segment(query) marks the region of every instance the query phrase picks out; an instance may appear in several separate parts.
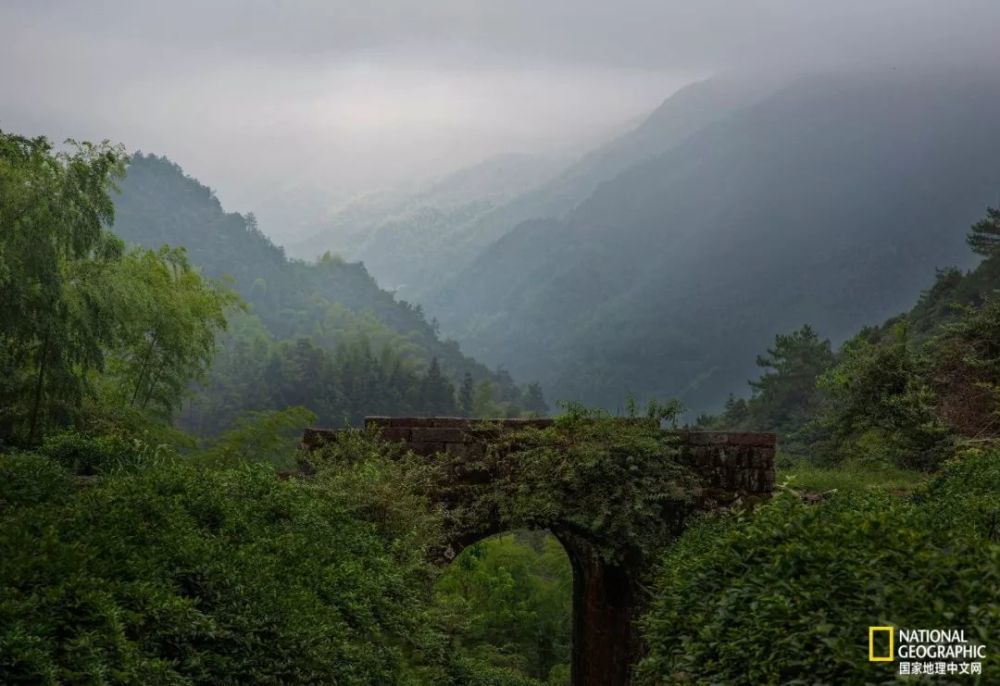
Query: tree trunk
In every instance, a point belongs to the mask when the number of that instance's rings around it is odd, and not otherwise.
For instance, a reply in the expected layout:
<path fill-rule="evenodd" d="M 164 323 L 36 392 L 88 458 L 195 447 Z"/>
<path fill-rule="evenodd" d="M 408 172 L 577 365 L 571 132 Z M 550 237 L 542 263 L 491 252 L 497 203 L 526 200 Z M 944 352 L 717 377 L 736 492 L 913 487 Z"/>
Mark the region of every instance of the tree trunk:
<path fill-rule="evenodd" d="M 154 352 L 158 336 L 158 332 L 154 330 L 150 340 L 146 355 L 141 367 L 136 382 L 136 386 L 130 404 L 135 406 L 142 387 L 142 383 L 146 374 Z"/>
<path fill-rule="evenodd" d="M 28 443 L 32 444 L 35 442 L 40 415 L 45 373 L 49 349 L 49 334 L 47 331 L 42 341 L 37 376 L 29 425 L 28 439 Z"/>

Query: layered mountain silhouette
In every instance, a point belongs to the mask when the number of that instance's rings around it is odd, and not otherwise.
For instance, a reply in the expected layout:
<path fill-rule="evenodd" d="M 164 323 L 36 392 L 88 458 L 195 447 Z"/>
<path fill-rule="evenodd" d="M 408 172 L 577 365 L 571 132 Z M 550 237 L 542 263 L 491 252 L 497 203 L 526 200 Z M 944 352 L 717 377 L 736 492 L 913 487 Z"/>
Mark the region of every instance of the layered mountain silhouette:
<path fill-rule="evenodd" d="M 972 257 L 964 245 L 965 228 L 1000 198 L 1000 76 L 988 73 L 886 73 L 806 75 L 778 87 L 732 79 L 704 82 L 676 94 L 635 131 L 587 157 L 558 178 L 492 212 L 467 233 L 465 251 L 447 283 L 424 290 L 427 307 L 470 353 L 490 364 L 502 364 L 516 376 L 541 379 L 550 398 L 570 398 L 614 408 L 628 397 L 679 397 L 693 410 L 714 409 L 753 372 L 755 359 L 776 334 L 808 322 L 835 340 L 908 307 L 935 266 L 967 265 Z"/>
<path fill-rule="evenodd" d="M 409 298 L 420 296 L 441 283 L 452 262 L 467 252 L 463 247 L 468 238 L 478 233 L 478 225 L 500 207 L 538 186 L 564 166 L 565 161 L 557 157 L 523 154 L 497 155 L 480 163 L 454 172 L 414 193 L 383 192 L 371 194 L 355 200 L 319 224 L 308 238 L 289 245 L 289 253 L 309 260 L 330 251 L 352 261 L 362 261 L 381 285 Z M 480 249 L 489 243 L 476 244 Z"/>
<path fill-rule="evenodd" d="M 131 160 L 115 202 L 115 220 L 112 230 L 128 243 L 153 248 L 167 245 L 184 247 L 192 264 L 211 277 L 224 280 L 237 291 L 275 339 L 315 338 L 318 327 L 329 327 L 329 312 L 342 307 L 344 320 L 369 320 L 395 333 L 406 346 L 406 354 L 426 361 L 437 358 L 448 375 L 459 381 L 466 372 L 476 379 L 492 379 L 501 394 L 514 388 L 509 376 L 489 369 L 463 354 L 454 341 L 443 340 L 418 306 L 400 300 L 379 286 L 362 264 L 329 257 L 309 262 L 287 258 L 283 249 L 273 244 L 249 216 L 225 211 L 212 189 L 186 174 L 177 164 L 164 157 L 137 153 Z"/>

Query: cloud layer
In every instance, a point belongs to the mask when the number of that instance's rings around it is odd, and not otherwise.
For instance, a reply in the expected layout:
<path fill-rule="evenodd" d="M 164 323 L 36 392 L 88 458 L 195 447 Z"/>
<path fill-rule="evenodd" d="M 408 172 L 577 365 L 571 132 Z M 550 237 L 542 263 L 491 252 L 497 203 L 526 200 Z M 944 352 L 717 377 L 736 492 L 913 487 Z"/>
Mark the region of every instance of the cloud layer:
<path fill-rule="evenodd" d="M 12 1 L 0 6 L 0 128 L 54 137 L 111 138 L 131 147 L 167 154 L 217 189 L 227 207 L 261 212 L 264 229 L 281 239 L 328 207 L 355 193 L 424 180 L 496 153 L 535 151 L 550 153 L 578 149 L 641 116 L 683 83 L 723 70 L 756 67 L 794 71 L 851 67 L 902 68 L 926 63 L 987 62 L 998 64 L 995 31 L 1000 24 L 1000 4 L 989 0 L 870 0 L 812 1 L 628 0 L 613 3 L 584 0 L 473 2 L 467 0 L 290 2 L 255 0 L 141 2 Z"/>

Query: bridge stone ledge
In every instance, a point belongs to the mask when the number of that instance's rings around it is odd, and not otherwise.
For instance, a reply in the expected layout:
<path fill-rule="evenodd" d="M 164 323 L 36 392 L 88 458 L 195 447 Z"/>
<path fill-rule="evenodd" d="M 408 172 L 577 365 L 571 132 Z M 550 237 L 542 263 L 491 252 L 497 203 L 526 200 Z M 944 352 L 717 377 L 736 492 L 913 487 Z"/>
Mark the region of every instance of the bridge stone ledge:
<path fill-rule="evenodd" d="M 727 490 L 735 497 L 746 495 L 767 495 L 773 490 L 775 481 L 774 463 L 776 436 L 770 433 L 736 432 L 709 432 L 681 429 L 664 431 L 677 438 L 682 462 L 706 480 L 706 487 L 716 491 Z M 396 417 L 372 416 L 365 419 L 366 426 L 378 428 L 386 440 L 403 443 L 415 453 L 428 456 L 439 452 L 447 454 L 453 463 L 478 460 L 484 458 L 486 443 L 507 433 L 527 428 L 545 428 L 553 425 L 554 420 L 550 418 L 513 419 L 509 418 L 473 419 L 458 417 Z M 308 450 L 337 439 L 338 429 L 307 428 L 304 433 L 302 447 Z"/>

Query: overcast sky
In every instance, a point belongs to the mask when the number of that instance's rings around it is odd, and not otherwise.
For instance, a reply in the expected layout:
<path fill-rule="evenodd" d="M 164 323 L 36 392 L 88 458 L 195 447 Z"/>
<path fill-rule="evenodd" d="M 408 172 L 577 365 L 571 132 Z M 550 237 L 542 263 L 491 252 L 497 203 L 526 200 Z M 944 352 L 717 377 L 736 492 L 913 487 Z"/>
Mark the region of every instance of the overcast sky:
<path fill-rule="evenodd" d="M 683 84 L 724 70 L 762 66 L 796 71 L 859 66 L 891 67 L 940 62 L 996 61 L 1000 19 L 999 0 L 391 0 L 316 1 L 248 0 L 91 1 L 3 0 L 0 8 L 0 129 L 65 138 L 113 139 L 134 148 L 168 155 L 218 192 L 228 210 L 258 210 L 264 229 L 280 240 L 296 230 L 287 208 L 302 221 L 356 193 L 420 182 L 497 153 L 518 152 L 564 153 L 586 147 L 640 117 Z"/>

